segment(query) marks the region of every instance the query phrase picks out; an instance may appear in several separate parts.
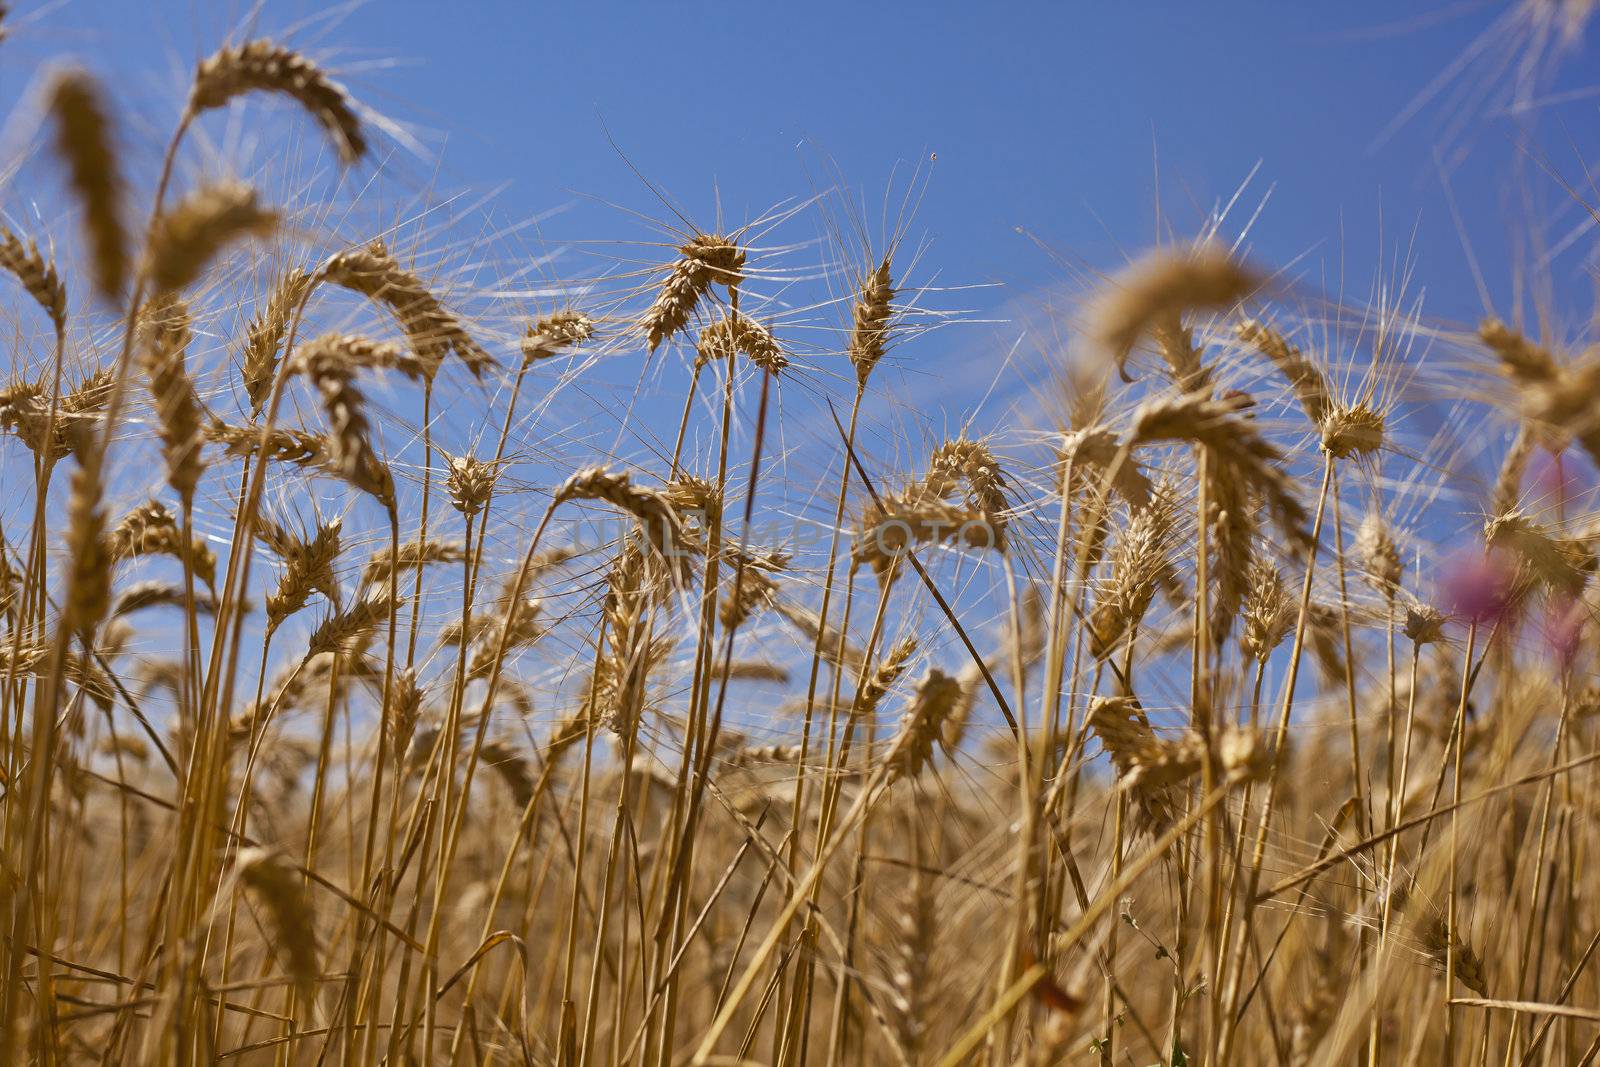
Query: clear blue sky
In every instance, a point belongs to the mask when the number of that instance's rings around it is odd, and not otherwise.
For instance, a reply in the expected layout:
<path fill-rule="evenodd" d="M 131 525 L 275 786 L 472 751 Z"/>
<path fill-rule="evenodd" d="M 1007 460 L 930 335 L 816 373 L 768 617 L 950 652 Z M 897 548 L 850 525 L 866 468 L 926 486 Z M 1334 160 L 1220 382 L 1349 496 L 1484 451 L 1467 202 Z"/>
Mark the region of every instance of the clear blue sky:
<path fill-rule="evenodd" d="M 1188 233 L 1260 163 L 1247 208 L 1273 189 L 1253 238 L 1253 255 L 1265 265 L 1300 259 L 1310 284 L 1344 266 L 1359 296 L 1380 262 L 1408 249 L 1431 317 L 1473 324 L 1483 311 L 1440 178 L 1445 168 L 1497 309 L 1507 314 L 1516 273 L 1551 274 L 1563 293 L 1567 329 L 1590 315 L 1589 225 L 1538 158 L 1579 187 L 1600 143 L 1596 97 L 1582 95 L 1600 70 L 1593 44 L 1577 44 L 1539 88 L 1566 101 L 1537 110 L 1532 151 L 1520 149 L 1524 126 L 1502 115 L 1530 43 L 1527 23 L 1507 18 L 1508 3 L 1258 0 L 1168 2 L 603 4 L 372 2 L 331 15 L 306 0 L 264 0 L 261 9 L 203 0 L 16 0 L 15 32 L 0 50 L 0 100 L 15 100 L 37 60 L 71 52 L 118 82 L 131 139 L 156 147 L 170 129 L 193 64 L 226 39 L 261 32 L 286 39 L 334 69 L 362 101 L 408 125 L 427 150 L 397 160 L 390 177 L 415 189 L 492 191 L 499 226 L 564 207 L 543 229 L 549 241 L 652 238 L 623 208 L 665 216 L 611 144 L 709 226 L 716 188 L 730 220 L 741 221 L 780 200 L 809 194 L 818 146 L 859 189 L 881 191 L 895 163 L 939 156 L 915 232 L 933 239 L 929 261 L 945 284 L 1003 283 L 961 297 L 980 316 L 1003 314 L 1016 298 L 1064 281 L 1068 271 L 1016 229 L 1024 227 L 1069 262 L 1111 269 L 1155 240 L 1156 156 L 1162 207 L 1176 233 Z M 917 414 L 964 413 L 962 347 L 992 340 L 945 330 L 916 351 L 952 387 Z M 1526 271 L 1512 240 L 1527 238 L 1530 216 L 1572 244 L 1550 264 Z M 1424 89 L 1465 57 L 1469 59 L 1394 137 L 1379 137 Z M 822 413 L 799 431 L 834 447 Z M 889 433 L 869 447 L 895 448 Z"/>
<path fill-rule="evenodd" d="M 1061 253 L 1104 267 L 1152 241 L 1158 152 L 1166 212 L 1181 233 L 1260 162 L 1255 197 L 1276 186 L 1254 241 L 1259 256 L 1276 263 L 1309 252 L 1367 278 L 1376 262 L 1380 216 L 1392 251 L 1416 228 L 1415 257 L 1433 314 L 1472 321 L 1481 311 L 1442 190 L 1439 156 L 1455 156 L 1451 181 L 1498 303 L 1511 291 L 1508 235 L 1524 227 L 1514 194 L 1518 128 L 1482 102 L 1467 137 L 1449 137 L 1449 107 L 1436 102 L 1379 147 L 1373 143 L 1410 101 L 1505 15 L 1507 3 L 1278 2 L 1178 3 L 657 4 L 434 3 L 373 1 L 330 17 L 302 0 L 265 0 L 258 12 L 237 4 L 65 0 L 45 6 L 20 0 L 6 54 L 34 58 L 67 51 L 119 72 L 169 109 L 191 63 L 246 25 L 289 38 L 338 69 L 361 99 L 413 126 L 435 156 L 401 166 L 440 190 L 498 188 L 497 217 L 511 221 L 570 204 L 546 229 L 551 238 L 646 236 L 628 216 L 596 200 L 663 215 L 606 139 L 606 127 L 632 161 L 696 215 L 709 220 L 716 187 L 735 221 L 787 196 L 806 195 L 818 145 L 856 186 L 880 191 L 895 161 L 939 156 L 917 229 L 935 239 L 932 259 L 947 282 L 1007 284 L 966 302 L 989 307 L 1063 277 L 1062 269 L 1015 230 L 1023 226 Z M 1580 159 L 1594 147 L 1595 99 L 1579 99 L 1539 112 L 1544 149 L 1567 178 L 1582 183 Z M 1520 40 L 1503 27 L 1448 91 L 1509 90 L 1513 74 L 1500 61 Z M 1566 55 L 1552 90 L 1582 89 L 1596 70 L 1596 49 L 1582 44 Z M 1572 224 L 1579 218 L 1557 186 L 1522 155 L 1535 194 Z M 16 93 L 23 74 L 0 58 L 0 92 Z M 1558 263 L 1561 278 L 1581 278 L 1581 260 Z"/>

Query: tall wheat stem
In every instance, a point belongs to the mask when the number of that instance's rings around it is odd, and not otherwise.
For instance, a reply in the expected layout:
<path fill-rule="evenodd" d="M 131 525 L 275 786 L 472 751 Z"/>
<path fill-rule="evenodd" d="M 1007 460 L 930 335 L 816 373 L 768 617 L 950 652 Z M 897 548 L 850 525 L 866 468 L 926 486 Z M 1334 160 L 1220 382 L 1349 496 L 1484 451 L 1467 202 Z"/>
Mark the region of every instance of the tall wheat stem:
<path fill-rule="evenodd" d="M 1274 749 L 1267 780 L 1267 789 L 1252 851 L 1243 905 L 1243 915 L 1233 953 L 1236 963 L 1226 991 L 1227 1008 L 1223 1016 L 1222 1038 L 1218 1045 L 1219 1063 L 1228 1062 L 1239 1021 L 1237 1015 L 1247 948 L 1253 929 L 1256 899 L 1271 821 L 1278 793 L 1279 774 L 1283 760 L 1310 610 L 1317 552 L 1320 541 L 1326 504 L 1333 475 L 1334 457 L 1325 451 L 1322 480 L 1317 501 L 1293 641 L 1284 688 L 1283 701 L 1274 731 Z"/>

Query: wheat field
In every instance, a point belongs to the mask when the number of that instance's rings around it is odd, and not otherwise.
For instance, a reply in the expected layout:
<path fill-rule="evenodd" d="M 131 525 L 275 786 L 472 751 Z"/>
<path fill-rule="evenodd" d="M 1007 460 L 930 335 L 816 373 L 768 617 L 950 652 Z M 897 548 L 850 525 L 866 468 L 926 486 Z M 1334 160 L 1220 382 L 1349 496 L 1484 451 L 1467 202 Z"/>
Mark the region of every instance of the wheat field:
<path fill-rule="evenodd" d="M 427 204 L 377 197 L 390 129 L 321 62 L 268 35 L 217 45 L 150 145 L 93 59 L 45 62 L 14 101 L 0 171 L 0 833 L 0 1064 L 931 1065 L 1590 1064 L 1600 1052 L 1600 833 L 1600 663 L 1596 651 L 1600 348 L 1516 307 L 1464 325 L 1431 318 L 1418 294 L 1428 266 L 1401 259 L 1338 291 L 1254 251 L 1250 209 L 1225 205 L 1135 255 L 1076 273 L 1058 299 L 991 334 L 1040 351 L 1045 374 L 1014 372 L 1003 340 L 984 373 L 1013 402 L 910 418 L 897 384 L 932 331 L 978 316 L 957 265 L 936 265 L 916 221 L 928 169 L 901 168 L 885 194 L 834 181 L 738 223 L 655 208 L 643 240 L 597 234 L 591 263 L 568 274 Z M 1554 35 L 1581 29 L 1588 5 L 1524 0 L 1517 17 Z M 230 158 L 255 128 L 289 152 Z"/>

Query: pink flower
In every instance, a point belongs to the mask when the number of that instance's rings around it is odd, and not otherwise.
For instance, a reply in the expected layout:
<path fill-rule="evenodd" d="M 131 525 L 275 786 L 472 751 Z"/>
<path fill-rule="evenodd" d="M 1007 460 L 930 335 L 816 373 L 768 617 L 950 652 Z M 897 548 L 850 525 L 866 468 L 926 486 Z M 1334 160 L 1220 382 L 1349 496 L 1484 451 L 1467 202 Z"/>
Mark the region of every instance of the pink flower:
<path fill-rule="evenodd" d="M 1542 505 L 1564 510 L 1576 495 L 1580 494 L 1585 488 L 1579 462 L 1564 452 L 1555 452 L 1539 449 L 1529 461 L 1526 482 L 1537 494 L 1537 502 Z"/>
<path fill-rule="evenodd" d="M 1446 559 L 1441 570 L 1442 599 L 1451 614 L 1472 623 L 1498 622 L 1512 607 L 1515 567 L 1502 551 L 1494 549 L 1464 549 L 1456 552 Z"/>
<path fill-rule="evenodd" d="M 1550 600 L 1541 628 L 1543 635 L 1552 653 L 1563 669 L 1570 669 L 1581 646 L 1582 631 L 1587 618 L 1586 608 L 1582 601 L 1572 597 L 1561 597 Z"/>

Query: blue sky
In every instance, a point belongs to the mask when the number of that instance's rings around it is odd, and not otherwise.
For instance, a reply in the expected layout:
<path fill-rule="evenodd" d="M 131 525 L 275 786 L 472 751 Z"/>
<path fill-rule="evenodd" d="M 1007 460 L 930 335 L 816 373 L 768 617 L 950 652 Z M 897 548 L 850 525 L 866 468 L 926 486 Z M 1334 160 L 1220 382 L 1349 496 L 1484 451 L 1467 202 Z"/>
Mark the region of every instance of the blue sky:
<path fill-rule="evenodd" d="M 315 5 L 269 0 L 262 6 L 67 0 L 56 5 L 16 4 L 14 48 L 23 57 L 72 52 L 170 100 L 192 62 L 250 21 L 329 60 L 365 101 L 414 128 L 429 151 L 399 167 L 439 189 L 497 189 L 497 215 L 512 220 L 567 206 L 546 228 L 551 238 L 646 236 L 628 216 L 603 202 L 663 215 L 607 139 L 607 132 L 642 171 L 700 218 L 710 218 L 716 188 L 732 220 L 808 191 L 820 150 L 833 157 L 848 180 L 871 193 L 882 189 L 895 162 L 938 156 L 917 229 L 935 241 L 931 259 L 951 283 L 1003 282 L 1011 295 L 1062 279 L 1062 269 L 1016 229 L 1021 226 L 1064 255 L 1104 268 L 1154 239 L 1157 158 L 1165 212 L 1180 234 L 1261 164 L 1248 203 L 1274 188 L 1254 241 L 1259 254 L 1276 263 L 1306 254 L 1365 276 L 1377 260 L 1381 218 L 1390 252 L 1416 232 L 1415 257 L 1434 314 L 1473 320 L 1480 306 L 1442 188 L 1441 156 L 1450 158 L 1451 185 L 1498 303 L 1509 294 L 1508 236 L 1525 226 L 1513 196 L 1519 127 L 1482 105 L 1467 137 L 1449 137 L 1449 107 L 1437 102 L 1376 148 L 1379 135 L 1424 88 L 1504 17 L 1505 3 L 1224 3 L 748 4 L 738 5 L 371 2 L 330 15 Z M 1596 101 L 1581 98 L 1538 113 L 1546 152 L 1576 185 Z M 1521 39 L 1502 22 L 1479 57 L 1448 88 L 1508 90 L 1512 76 L 1494 62 Z M 1581 89 L 1595 69 L 1595 48 L 1581 44 L 1566 56 L 1552 89 Z M 1527 186 L 1572 219 L 1557 185 L 1535 167 Z M 0 88 L 15 92 L 20 75 L 0 69 Z M 969 302 L 1001 306 L 997 290 Z"/>
<path fill-rule="evenodd" d="M 1464 228 L 1494 310 L 1515 318 L 1516 280 L 1555 278 L 1565 333 L 1581 330 L 1592 306 L 1586 217 L 1548 170 L 1579 188 L 1596 149 L 1595 46 L 1580 39 L 1558 56 L 1506 2 L 1180 3 L 668 4 L 428 3 L 386 0 L 328 8 L 295 0 L 236 3 L 19 2 L 0 61 L 0 98 L 15 99 L 41 60 L 71 54 L 119 80 L 125 123 L 151 171 L 195 62 L 223 41 L 260 33 L 287 39 L 336 71 L 363 103 L 409 130 L 416 148 L 390 147 L 378 213 L 408 211 L 407 197 L 487 197 L 495 229 L 544 217 L 527 251 L 566 250 L 547 277 L 590 273 L 611 256 L 641 257 L 631 242 L 661 239 L 631 213 L 670 218 L 630 163 L 708 228 L 718 201 L 732 224 L 815 190 L 825 157 L 866 198 L 880 197 L 896 171 L 937 159 L 911 235 L 931 243 L 914 282 L 973 288 L 931 301 L 984 321 L 1013 319 L 1038 292 L 1113 269 L 1157 240 L 1158 206 L 1168 234 L 1189 235 L 1255 171 L 1226 234 L 1260 207 L 1249 250 L 1261 265 L 1292 265 L 1303 292 L 1366 297 L 1375 274 L 1408 259 L 1429 321 L 1472 326 L 1486 308 L 1459 230 Z M 986 418 L 1027 389 L 1015 375 L 981 414 L 970 405 L 998 379 L 985 357 L 1006 348 L 1016 330 L 942 330 L 920 341 L 897 390 L 938 423 Z M 1529 266 L 1525 248 L 1541 226 L 1547 242 L 1579 236 L 1554 259 Z M 272 172 L 281 147 L 267 142 L 225 156 Z M 1505 109 L 1519 85 L 1550 105 L 1509 117 Z M 1393 125 L 1431 86 L 1443 87 L 1394 131 Z M 1516 66 L 1531 54 L 1542 56 L 1532 82 Z M 371 226 L 354 222 L 344 239 L 365 240 Z"/>
<path fill-rule="evenodd" d="M 1560 102 L 1508 118 L 1518 63 L 1537 43 L 1504 3 L 1301 2 L 878 4 L 809 3 L 720 5 L 373 2 L 329 10 L 300 0 L 248 5 L 108 0 L 16 0 L 12 36 L 0 49 L 0 101 L 15 101 L 44 59 L 73 54 L 112 80 L 138 168 L 152 171 L 195 62 L 226 40 L 261 32 L 290 41 L 336 71 L 361 101 L 411 130 L 422 150 L 397 153 L 385 172 L 394 203 L 421 191 L 490 193 L 495 226 L 541 216 L 551 246 L 588 239 L 622 242 L 655 238 L 630 212 L 666 216 L 629 161 L 709 227 L 717 193 L 733 223 L 810 192 L 822 153 L 866 196 L 879 196 L 896 166 L 937 160 L 912 233 L 932 241 L 926 265 L 944 284 L 980 286 L 947 300 L 993 319 L 1084 269 L 1111 270 L 1156 240 L 1157 201 L 1172 233 L 1188 235 L 1255 170 L 1237 219 L 1270 197 L 1252 234 L 1252 257 L 1266 265 L 1295 262 L 1307 288 L 1344 273 L 1359 298 L 1381 263 L 1409 257 L 1431 319 L 1472 325 L 1485 311 L 1454 216 L 1461 216 L 1494 309 L 1511 316 L 1515 276 L 1555 277 L 1568 330 L 1579 330 L 1590 312 L 1589 225 L 1546 166 L 1579 188 L 1596 149 L 1595 46 L 1580 41 L 1530 85 Z M 962 355 L 994 352 L 994 336 L 950 329 L 920 341 L 915 359 L 950 385 L 935 403 L 906 403 L 925 422 L 965 416 L 993 374 Z M 572 421 L 571 451 L 589 463 L 619 435 L 614 420 Z M 836 445 L 816 404 L 814 419 L 777 420 L 780 453 L 796 438 Z M 1541 228 L 1565 250 L 1530 269 L 1517 248 Z M 887 425 L 867 445 L 873 453 L 921 446 Z M 632 460 L 662 443 L 654 425 L 619 446 Z M 243 160 L 269 174 L 282 146 L 256 143 Z M 1382 135 L 1443 74 L 1442 89 L 1389 137 Z M 674 385 L 655 422 L 675 423 L 682 387 Z M 464 447 L 480 421 L 472 416 L 448 440 Z M 793 461 L 800 486 L 816 482 L 804 459 Z M 316 144 L 315 133 L 292 116 L 284 125 Z M 528 444 L 544 446 L 542 423 Z"/>

